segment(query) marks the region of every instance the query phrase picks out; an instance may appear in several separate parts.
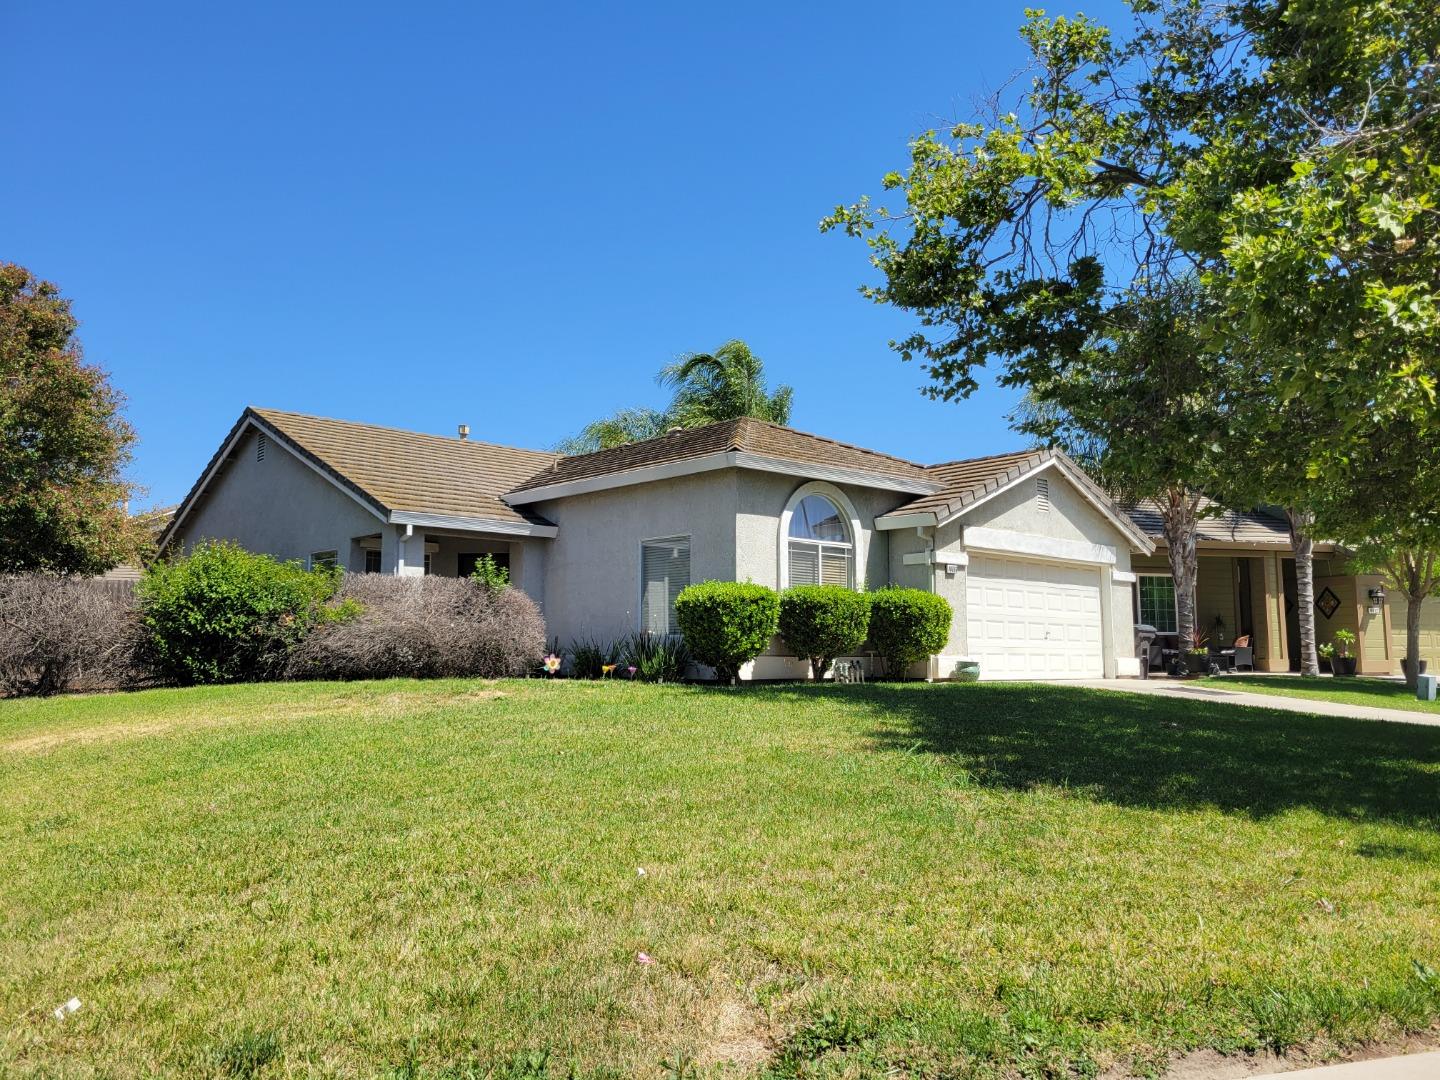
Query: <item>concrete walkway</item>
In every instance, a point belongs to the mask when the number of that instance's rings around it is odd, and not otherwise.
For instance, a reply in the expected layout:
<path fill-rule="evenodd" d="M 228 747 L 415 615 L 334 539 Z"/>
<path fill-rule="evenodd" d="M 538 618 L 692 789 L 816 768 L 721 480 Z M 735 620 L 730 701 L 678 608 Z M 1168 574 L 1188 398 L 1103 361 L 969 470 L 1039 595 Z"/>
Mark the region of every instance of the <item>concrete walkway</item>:
<path fill-rule="evenodd" d="M 1440 726 L 1440 714 L 1342 703 L 1317 699 L 1253 693 L 1199 685 L 1193 682 L 1162 678 L 1068 681 L 1061 684 L 1118 692 L 1150 694 L 1285 711 L 1369 720 Z M 1236 686 L 1243 685 L 1243 678 L 1236 678 Z M 1435 1076 L 1440 1080 L 1440 1071 Z"/>
<path fill-rule="evenodd" d="M 1335 1065 L 1280 1074 L 1287 1080 L 1436 1080 L 1440 1075 L 1440 1051 Z"/>

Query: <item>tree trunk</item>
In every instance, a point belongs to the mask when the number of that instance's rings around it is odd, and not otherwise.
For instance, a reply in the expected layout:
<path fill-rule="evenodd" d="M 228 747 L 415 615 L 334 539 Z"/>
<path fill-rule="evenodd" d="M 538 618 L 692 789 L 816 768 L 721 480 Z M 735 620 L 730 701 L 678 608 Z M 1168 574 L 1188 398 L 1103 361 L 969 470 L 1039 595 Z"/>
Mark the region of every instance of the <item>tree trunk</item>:
<path fill-rule="evenodd" d="M 1297 590 L 1296 601 L 1300 642 L 1300 671 L 1303 676 L 1319 677 L 1314 606 L 1313 539 L 1310 534 L 1312 519 L 1308 513 L 1286 508 L 1285 513 L 1289 524 L 1296 568 Z"/>
<path fill-rule="evenodd" d="M 1412 692 L 1417 688 L 1419 669 L 1420 634 L 1421 625 L 1420 618 L 1422 597 L 1407 597 L 1406 650 L 1407 661 L 1404 672 L 1405 684 Z"/>
<path fill-rule="evenodd" d="M 1171 489 L 1162 501 L 1162 524 L 1176 597 L 1178 642 L 1177 675 L 1188 674 L 1187 654 L 1194 646 L 1194 634 L 1196 623 L 1196 583 L 1198 576 L 1196 545 L 1197 513 L 1198 500 L 1182 489 Z"/>

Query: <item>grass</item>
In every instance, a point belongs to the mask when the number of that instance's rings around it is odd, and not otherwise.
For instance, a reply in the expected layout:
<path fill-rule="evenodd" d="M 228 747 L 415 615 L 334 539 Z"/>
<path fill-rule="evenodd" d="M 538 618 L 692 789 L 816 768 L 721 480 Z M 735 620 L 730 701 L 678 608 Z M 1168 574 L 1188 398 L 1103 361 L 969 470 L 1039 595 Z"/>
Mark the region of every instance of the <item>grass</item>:
<path fill-rule="evenodd" d="M 1145 1075 L 1175 1050 L 1330 1047 L 1427 1027 L 1440 1015 L 1440 728 L 1367 723 L 1053 686 L 900 686 L 701 688 L 525 681 L 263 685 L 0 703 L 0 1075 L 525 1077 L 766 1076 L 1088 1077 L 1118 1061 Z M 73 995 L 84 1005 L 62 1022 L 51 1011 Z"/>
<path fill-rule="evenodd" d="M 1440 714 L 1440 702 L 1421 701 L 1402 682 L 1362 677 L 1338 678 L 1329 677 L 1303 678 L 1292 676 L 1245 676 L 1211 677 L 1197 680 L 1198 684 L 1235 691 L 1260 693 L 1328 701 L 1345 704 Z"/>

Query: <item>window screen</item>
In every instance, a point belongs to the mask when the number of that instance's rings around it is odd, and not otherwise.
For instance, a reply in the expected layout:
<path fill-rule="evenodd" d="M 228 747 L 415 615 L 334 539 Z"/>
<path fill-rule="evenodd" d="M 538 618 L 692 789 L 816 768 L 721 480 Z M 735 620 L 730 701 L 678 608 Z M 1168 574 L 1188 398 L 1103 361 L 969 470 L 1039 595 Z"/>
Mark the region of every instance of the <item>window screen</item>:
<path fill-rule="evenodd" d="M 1140 622 L 1154 626 L 1160 633 L 1176 633 L 1178 629 L 1173 579 L 1167 575 L 1140 575 L 1138 581 L 1140 608 Z"/>
<path fill-rule="evenodd" d="M 686 536 L 644 541 L 641 547 L 641 629 L 647 633 L 675 634 L 679 632 L 675 616 L 675 599 L 681 591 L 690 584 L 690 538 Z"/>

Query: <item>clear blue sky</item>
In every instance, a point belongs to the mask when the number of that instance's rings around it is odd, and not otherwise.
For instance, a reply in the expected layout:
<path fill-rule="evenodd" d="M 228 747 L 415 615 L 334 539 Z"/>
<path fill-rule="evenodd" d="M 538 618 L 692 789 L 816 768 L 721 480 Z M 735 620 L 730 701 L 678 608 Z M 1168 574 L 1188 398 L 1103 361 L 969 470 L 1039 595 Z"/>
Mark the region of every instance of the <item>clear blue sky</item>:
<path fill-rule="evenodd" d="M 75 302 L 88 357 L 112 372 L 140 436 L 133 476 L 149 489 L 145 504 L 177 501 L 247 402 L 447 434 L 466 421 L 477 439 L 545 447 L 616 406 L 663 403 L 652 374 L 677 354 L 743 337 L 796 392 L 794 426 L 927 462 L 1001 451 L 1022 445 L 1004 422 L 1013 398 L 991 386 L 963 405 L 933 403 L 916 392 L 923 376 L 886 347 L 911 321 L 861 299 L 855 287 L 872 276 L 861 243 L 817 232 L 817 222 L 835 203 L 878 191 L 882 174 L 904 164 L 909 135 L 971 114 L 977 96 L 1005 81 L 1021 63 L 1022 2 L 786 5 L 74 4 L 15 1 L 0 12 L 0 87 L 8 102 L 0 183 L 0 255 L 58 283 Z M 1114 16 L 1112 2 L 1086 10 Z"/>

